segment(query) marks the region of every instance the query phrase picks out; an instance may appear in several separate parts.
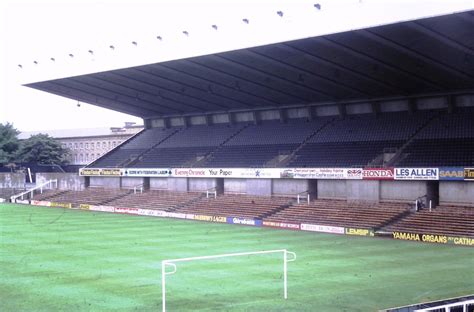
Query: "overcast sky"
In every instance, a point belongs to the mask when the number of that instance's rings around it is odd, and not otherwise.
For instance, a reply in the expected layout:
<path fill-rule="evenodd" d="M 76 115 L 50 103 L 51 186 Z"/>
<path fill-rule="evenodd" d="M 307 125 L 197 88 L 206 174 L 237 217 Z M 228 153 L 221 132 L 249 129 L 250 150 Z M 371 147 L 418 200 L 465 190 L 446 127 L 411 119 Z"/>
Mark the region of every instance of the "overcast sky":
<path fill-rule="evenodd" d="M 9 122 L 22 131 L 121 126 L 126 120 L 141 123 L 141 119 L 82 103 L 79 108 L 75 101 L 25 87 L 21 83 L 35 81 L 33 73 L 44 75 L 52 72 L 53 77 L 66 76 L 94 70 L 105 64 L 107 68 L 118 68 L 139 64 L 135 60 L 152 62 L 160 50 L 162 61 L 191 55 L 195 48 L 197 55 L 219 50 L 225 50 L 254 45 L 259 42 L 269 43 L 292 38 L 292 33 L 313 35 L 315 27 L 326 33 L 340 31 L 339 27 L 350 29 L 349 20 L 358 18 L 361 25 L 367 22 L 367 17 L 355 14 L 357 10 L 367 12 L 367 7 L 376 3 L 385 8 L 384 14 L 373 14 L 374 24 L 383 23 L 380 17 L 393 15 L 408 16 L 414 12 L 423 12 L 437 6 L 453 5 L 453 12 L 469 4 L 472 9 L 472 1 L 417 0 L 333 0 L 329 1 L 291 0 L 126 0 L 28 0 L 2 0 L 0 4 L 0 72 L 0 123 Z M 332 14 L 317 16 L 314 3 L 320 3 L 324 11 Z M 139 51 L 148 53 L 134 54 L 132 41 L 138 42 Z M 249 18 L 251 27 L 244 28 L 241 18 Z M 219 25 L 219 32 L 211 28 L 213 24 Z M 183 29 L 189 31 L 189 37 L 182 35 Z M 275 13 L 280 10 L 284 12 L 283 18 Z M 111 44 L 117 47 L 114 52 L 108 48 Z M 163 37 L 162 43 L 156 39 L 157 34 Z M 69 53 L 74 53 L 74 60 L 68 57 Z M 114 59 L 111 52 L 121 56 Z M 94 55 L 89 54 L 87 50 L 94 50 Z M 320 24 L 309 25 L 318 20 Z M 17 65 L 22 64 L 23 70 Z"/>

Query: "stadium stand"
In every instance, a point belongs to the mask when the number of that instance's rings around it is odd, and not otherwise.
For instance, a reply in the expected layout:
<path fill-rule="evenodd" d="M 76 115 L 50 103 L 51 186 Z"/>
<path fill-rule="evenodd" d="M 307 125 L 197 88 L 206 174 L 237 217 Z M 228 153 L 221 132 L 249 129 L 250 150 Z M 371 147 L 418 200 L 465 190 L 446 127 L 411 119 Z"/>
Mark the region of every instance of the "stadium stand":
<path fill-rule="evenodd" d="M 419 21 L 411 21 L 246 49 L 140 66 L 51 81 L 35 82 L 28 86 L 76 99 L 87 93 L 91 102 L 131 113 L 144 118 L 146 129 L 92 163 L 88 168 L 259 168 L 263 167 L 320 168 L 441 167 L 460 166 L 453 169 L 455 181 L 446 181 L 426 175 L 412 181 L 385 181 L 331 181 L 308 178 L 306 186 L 315 182 L 314 192 L 320 195 L 325 188 L 335 199 L 316 199 L 307 204 L 297 204 L 291 197 L 271 197 L 275 187 L 281 195 L 287 181 L 267 181 L 258 192 L 269 197 L 225 193 L 213 198 L 206 198 L 203 193 L 149 190 L 136 195 L 130 190 L 87 189 L 82 192 L 62 191 L 38 196 L 51 201 L 152 209 L 213 216 L 231 216 L 282 222 L 422 233 L 474 236 L 474 208 L 442 205 L 432 210 L 412 211 L 407 202 L 436 193 L 437 200 L 442 185 L 445 194 L 453 190 L 464 197 L 458 203 L 469 204 L 472 193 L 464 180 L 474 164 L 474 109 L 463 107 L 472 104 L 473 79 L 471 22 L 474 13 L 470 11 Z M 138 183 L 159 185 L 168 183 L 177 190 L 193 189 L 184 177 L 167 177 L 165 172 L 148 177 L 115 176 L 117 183 L 98 183 L 100 176 L 85 177 L 98 185 L 117 187 Z M 84 82 L 107 79 L 108 92 Z M 381 203 L 353 203 L 339 198 L 376 201 Z M 133 83 L 138 92 L 131 92 L 125 82 Z M 303 189 L 299 179 L 292 185 L 293 189 Z M 339 187 L 344 190 L 335 195 L 328 191 Z M 111 98 L 108 93 L 121 95 L 120 101 Z M 225 192 L 224 178 L 219 178 Z M 249 188 L 255 185 L 246 181 Z M 401 202 L 385 202 L 393 199 Z M 395 180 L 393 169 L 391 179 Z"/>

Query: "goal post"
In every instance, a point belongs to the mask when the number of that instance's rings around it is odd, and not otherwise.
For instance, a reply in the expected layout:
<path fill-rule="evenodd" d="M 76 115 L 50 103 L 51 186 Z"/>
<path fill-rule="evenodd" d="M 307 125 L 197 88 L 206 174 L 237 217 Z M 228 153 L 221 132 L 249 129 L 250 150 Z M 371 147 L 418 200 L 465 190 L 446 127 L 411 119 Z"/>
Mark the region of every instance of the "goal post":
<path fill-rule="evenodd" d="M 288 296 L 287 291 L 287 263 L 291 262 L 296 260 L 296 253 L 283 249 L 279 250 L 272 250 L 262 251 L 246 252 L 225 254 L 184 258 L 164 260 L 161 262 L 162 286 L 162 311 L 165 312 L 166 310 L 166 276 L 171 275 L 177 272 L 177 267 L 176 263 L 181 262 L 193 261 L 200 260 L 207 260 L 228 257 L 233 257 L 251 255 L 255 255 L 277 253 L 283 253 L 283 275 L 284 299 L 287 299 Z M 173 269 L 167 272 L 167 267 L 171 267 Z M 291 258 L 288 258 L 288 254 L 292 256 Z"/>

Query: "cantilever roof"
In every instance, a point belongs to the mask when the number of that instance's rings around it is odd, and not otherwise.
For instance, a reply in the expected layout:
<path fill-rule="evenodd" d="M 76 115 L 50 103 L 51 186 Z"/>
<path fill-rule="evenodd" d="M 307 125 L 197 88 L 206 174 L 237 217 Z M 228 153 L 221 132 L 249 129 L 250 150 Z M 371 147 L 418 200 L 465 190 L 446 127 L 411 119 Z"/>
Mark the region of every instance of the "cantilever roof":
<path fill-rule="evenodd" d="M 30 87 L 84 102 L 145 118 L 160 116 L 232 111 L 246 109 L 284 107 L 294 105 L 316 105 L 426 94 L 457 94 L 474 93 L 474 11 L 459 13 L 290 41 L 238 50 L 82 75 L 26 84 Z"/>

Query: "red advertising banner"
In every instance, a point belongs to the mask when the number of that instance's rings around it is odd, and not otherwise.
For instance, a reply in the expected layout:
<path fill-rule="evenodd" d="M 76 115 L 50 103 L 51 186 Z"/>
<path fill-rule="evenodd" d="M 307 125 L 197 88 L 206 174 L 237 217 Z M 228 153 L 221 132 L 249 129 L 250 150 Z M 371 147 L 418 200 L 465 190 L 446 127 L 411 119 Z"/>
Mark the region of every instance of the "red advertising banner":
<path fill-rule="evenodd" d="M 364 180 L 393 180 L 394 178 L 394 168 L 366 168 L 368 169 L 363 169 L 362 175 Z"/>

